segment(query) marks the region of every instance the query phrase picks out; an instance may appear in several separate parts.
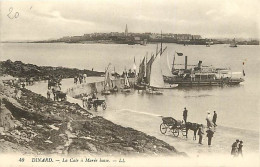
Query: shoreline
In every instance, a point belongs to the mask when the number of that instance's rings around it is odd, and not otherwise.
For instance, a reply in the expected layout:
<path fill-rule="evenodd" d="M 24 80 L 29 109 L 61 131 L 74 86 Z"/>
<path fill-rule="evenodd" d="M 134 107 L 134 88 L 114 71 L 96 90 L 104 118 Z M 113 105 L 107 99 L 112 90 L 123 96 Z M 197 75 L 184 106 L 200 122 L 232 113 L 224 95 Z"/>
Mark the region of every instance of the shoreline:
<path fill-rule="evenodd" d="M 221 125 L 216 128 L 215 137 L 213 137 L 213 147 L 209 148 L 207 146 L 207 139 L 205 134 L 203 140 L 203 146 L 198 145 L 198 139 L 195 141 L 192 140 L 193 131 L 189 131 L 189 135 L 188 140 L 180 134 L 180 136 L 176 138 L 172 134 L 162 135 L 159 131 L 159 126 L 161 123 L 161 118 L 159 115 L 150 113 L 136 112 L 132 113 L 131 110 L 117 108 L 119 109 L 109 109 L 103 112 L 104 111 L 95 112 L 91 110 L 94 115 L 100 116 L 113 122 L 124 127 L 130 127 L 146 133 L 147 134 L 153 136 L 162 140 L 169 144 L 173 144 L 177 149 L 177 150 L 184 151 L 190 156 L 196 156 L 197 154 L 201 155 L 208 154 L 212 155 L 215 152 L 220 152 L 225 155 L 230 156 L 230 142 L 238 138 L 243 140 L 247 145 L 244 151 L 247 155 L 252 152 L 258 152 L 256 146 L 260 145 L 257 143 L 259 134 L 257 131 L 239 128 Z M 33 86 L 27 88 L 44 96 L 45 96 L 46 83 L 41 82 Z M 70 86 L 74 82 L 67 80 L 62 83 L 64 90 Z M 74 103 L 78 103 L 82 108 L 81 100 L 72 98 L 70 97 L 68 100 Z M 147 122 L 153 122 L 149 128 L 147 128 Z M 127 117 L 129 119 L 123 119 Z M 79 90 L 74 90 L 77 92 Z"/>
<path fill-rule="evenodd" d="M 50 44 L 55 43 L 55 44 L 59 43 L 68 44 L 113 44 L 126 45 L 133 46 L 126 43 L 122 43 L 110 42 L 111 41 L 105 42 L 91 41 L 75 42 L 43 42 L 45 41 L 39 42 L 36 41 L 32 42 L 28 42 L 24 41 L 20 42 L 5 41 L 1 41 L 0 43 L 31 43 L 35 44 L 36 43 L 45 44 L 43 43 Z M 190 45 L 195 46 L 205 46 L 206 44 L 195 43 L 191 43 L 175 42 L 169 42 L 165 41 L 162 43 L 168 43 L 172 44 L 183 45 L 185 44 L 186 46 Z M 238 46 L 259 46 L 259 44 L 238 44 Z M 215 43 L 210 46 L 219 45 L 231 45 L 228 43 Z M 152 44 L 156 44 L 161 42 L 153 41 L 148 43 L 147 44 L 147 45 Z M 142 45 L 137 43 L 133 45 Z M 143 45 L 141 46 L 146 46 L 144 45 Z"/>
<path fill-rule="evenodd" d="M 114 123 L 98 116 L 94 116 L 86 110 L 81 108 L 78 104 L 74 104 L 66 101 L 62 102 L 58 102 L 46 99 L 46 98 L 27 89 L 21 89 L 21 97 L 17 99 L 13 98 L 15 89 L 8 86 L 1 86 L 1 92 L 4 103 L 6 107 L 13 115 L 15 124 L 19 125 L 19 129 L 15 128 L 0 135 L 2 149 L 6 145 L 2 145 L 6 141 L 13 143 L 17 146 L 17 151 L 22 153 L 24 152 L 22 148 L 24 146 L 29 149 L 28 152 L 35 154 L 65 154 L 109 155 L 141 155 L 145 156 L 152 155 L 161 155 L 186 156 L 186 154 L 179 152 L 172 146 L 164 142 L 146 134 L 140 131 L 114 124 Z M 20 138 L 21 133 L 26 137 Z M 1 150 L 4 152 L 9 151 L 7 150 Z"/>

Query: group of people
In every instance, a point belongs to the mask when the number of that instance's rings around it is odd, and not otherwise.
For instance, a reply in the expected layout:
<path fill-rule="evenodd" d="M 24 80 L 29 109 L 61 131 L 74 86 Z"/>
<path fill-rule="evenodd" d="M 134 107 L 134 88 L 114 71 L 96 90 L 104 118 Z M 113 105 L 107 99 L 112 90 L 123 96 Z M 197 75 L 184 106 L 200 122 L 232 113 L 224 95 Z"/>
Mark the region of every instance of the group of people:
<path fill-rule="evenodd" d="M 232 144 L 231 155 L 234 155 L 232 156 L 236 157 L 240 155 L 243 157 L 242 149 L 243 147 L 243 141 L 241 141 L 238 139 Z"/>
<path fill-rule="evenodd" d="M 96 93 L 92 93 L 92 94 L 87 95 L 83 97 L 82 97 L 81 101 L 82 99 L 82 106 L 84 107 L 88 107 L 88 102 L 92 101 L 94 99 L 98 99 Z"/>
<path fill-rule="evenodd" d="M 215 127 L 218 125 L 216 124 L 217 118 L 217 114 L 215 110 L 213 116 L 213 117 L 212 119 L 209 111 L 207 112 L 208 114 L 206 118 L 207 124 L 207 126 L 208 130 L 206 131 L 208 140 L 208 144 L 210 147 L 212 139 L 214 134 L 214 131 L 212 129 L 213 125 Z M 202 144 L 202 140 L 204 133 L 204 128 L 203 124 L 199 124 L 201 125 L 198 125 L 198 130 L 199 140 L 199 144 Z M 186 125 L 187 121 L 188 111 L 185 106 L 183 113 L 183 119 Z"/>
<path fill-rule="evenodd" d="M 212 127 L 216 127 L 217 125 L 216 123 L 217 119 L 217 114 L 215 110 L 212 118 L 211 115 L 209 111 L 207 111 L 207 115 L 206 119 L 207 123 L 207 128 L 208 128 L 206 132 L 207 134 L 208 140 L 208 144 L 210 147 L 211 143 L 214 134 L 214 130 L 213 132 Z M 231 156 L 232 154 L 235 158 L 236 157 L 240 155 L 243 156 L 242 150 L 243 146 L 243 141 L 241 141 L 237 139 L 232 145 Z M 199 144 L 202 144 L 202 140 L 204 133 L 204 128 L 203 124 L 200 124 L 198 128 L 198 133 L 197 133 L 199 137 Z M 186 124 L 187 121 L 188 111 L 185 106 L 183 113 L 183 119 Z"/>
<path fill-rule="evenodd" d="M 202 140 L 204 133 L 204 128 L 203 124 L 200 124 L 198 128 L 198 133 L 197 133 L 199 137 L 199 142 L 197 143 L 202 144 Z M 208 145 L 211 146 L 211 142 L 214 134 L 214 132 L 210 126 L 207 131 L 206 130 L 208 141 Z"/>
<path fill-rule="evenodd" d="M 208 114 L 206 118 L 207 123 L 207 127 L 209 128 L 213 126 L 215 127 L 218 125 L 216 124 L 217 118 L 217 114 L 215 110 L 213 116 L 213 117 L 212 119 L 209 111 L 207 111 L 207 115 Z M 186 124 L 187 121 L 188 111 L 185 106 L 183 113 L 183 119 Z"/>
<path fill-rule="evenodd" d="M 74 78 L 74 82 L 76 85 L 79 81 L 79 85 L 80 84 L 84 83 L 82 82 L 86 83 L 87 74 L 79 74 L 77 77 L 77 74 Z"/>
<path fill-rule="evenodd" d="M 48 87 L 47 94 L 47 98 L 50 99 L 51 98 L 51 94 L 53 94 L 54 101 L 57 100 L 58 100 L 56 96 L 57 94 L 57 92 L 61 92 L 61 88 L 60 84 L 57 83 L 54 87 L 50 88 L 52 87 Z"/>

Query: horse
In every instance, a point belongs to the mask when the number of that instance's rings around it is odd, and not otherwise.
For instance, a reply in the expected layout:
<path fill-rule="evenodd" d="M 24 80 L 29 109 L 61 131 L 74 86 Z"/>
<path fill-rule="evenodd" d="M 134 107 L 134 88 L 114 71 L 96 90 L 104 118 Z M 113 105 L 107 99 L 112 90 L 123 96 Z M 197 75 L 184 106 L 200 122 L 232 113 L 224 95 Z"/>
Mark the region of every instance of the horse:
<path fill-rule="evenodd" d="M 193 130 L 194 133 L 193 140 L 196 140 L 196 134 L 200 126 L 200 124 L 188 122 L 186 122 L 185 126 L 186 124 L 186 137 L 187 139 L 188 131 L 189 130 Z"/>
<path fill-rule="evenodd" d="M 59 101 L 60 98 L 62 102 L 63 101 L 67 99 L 66 97 L 66 93 L 64 93 L 60 91 L 56 91 L 55 95 L 57 96 L 55 96 L 57 101 Z"/>
<path fill-rule="evenodd" d="M 48 89 L 50 89 L 53 85 L 53 87 L 56 86 L 56 82 L 48 80 Z"/>

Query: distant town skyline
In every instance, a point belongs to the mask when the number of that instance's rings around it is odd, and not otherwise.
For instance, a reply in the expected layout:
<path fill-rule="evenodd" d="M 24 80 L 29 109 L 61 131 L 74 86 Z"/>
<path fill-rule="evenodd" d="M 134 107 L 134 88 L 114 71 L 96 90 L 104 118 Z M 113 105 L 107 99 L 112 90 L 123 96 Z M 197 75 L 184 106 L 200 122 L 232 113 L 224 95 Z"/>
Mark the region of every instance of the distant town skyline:
<path fill-rule="evenodd" d="M 164 32 L 162 33 L 187 34 L 193 34 L 200 35 L 204 38 L 259 38 L 259 28 L 260 30 L 258 8 L 260 4 L 258 0 L 251 0 L 247 1 L 241 0 L 214 0 L 210 1 L 198 0 L 164 0 L 160 1 L 150 0 L 125 0 L 121 1 L 117 0 L 73 0 L 61 1 L 57 0 L 49 1 L 42 1 L 38 0 L 34 1 L 9 1 L 5 0 L 1 2 L 1 34 L 0 41 L 25 40 L 40 40 L 55 39 L 67 36 L 74 36 L 97 32 L 98 33 L 121 32 L 125 32 L 126 23 L 128 33 L 143 33 L 147 32 L 156 33 Z"/>

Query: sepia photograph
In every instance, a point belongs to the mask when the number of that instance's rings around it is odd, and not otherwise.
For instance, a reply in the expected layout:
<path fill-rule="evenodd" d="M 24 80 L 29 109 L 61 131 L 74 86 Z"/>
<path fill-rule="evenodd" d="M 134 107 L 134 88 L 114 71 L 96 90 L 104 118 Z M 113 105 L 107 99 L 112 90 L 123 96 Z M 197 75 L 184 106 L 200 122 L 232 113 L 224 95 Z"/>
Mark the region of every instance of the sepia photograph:
<path fill-rule="evenodd" d="M 260 49 L 259 45 L 260 29 L 259 0 L 51 0 L 1 0 L 0 6 L 0 167 L 11 167 L 15 166 L 26 167 L 69 167 L 74 166 L 83 167 L 170 167 L 175 166 L 194 167 L 209 167 L 260 166 L 260 148 L 259 144 L 260 110 Z"/>

